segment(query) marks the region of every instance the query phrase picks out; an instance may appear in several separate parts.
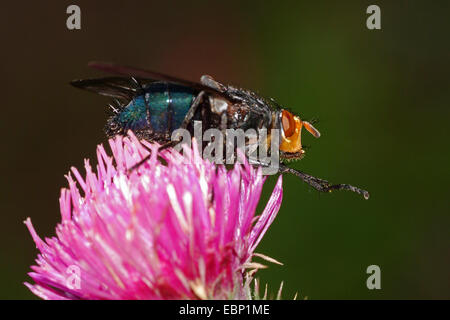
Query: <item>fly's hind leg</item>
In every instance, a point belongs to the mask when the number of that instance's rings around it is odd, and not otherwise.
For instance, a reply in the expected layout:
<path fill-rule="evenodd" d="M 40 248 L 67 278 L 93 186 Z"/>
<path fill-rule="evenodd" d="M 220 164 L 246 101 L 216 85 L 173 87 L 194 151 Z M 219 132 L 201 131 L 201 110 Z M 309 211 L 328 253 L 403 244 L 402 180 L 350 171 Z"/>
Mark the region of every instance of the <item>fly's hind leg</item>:
<path fill-rule="evenodd" d="M 180 124 L 180 128 L 185 129 L 186 129 L 189 124 L 202 101 L 204 96 L 205 96 L 205 91 L 201 91 L 196 97 L 193 102 L 186 115 L 181 125 Z"/>
<path fill-rule="evenodd" d="M 186 129 L 188 125 L 192 119 L 206 92 L 202 91 L 195 97 L 194 102 L 193 102 L 186 115 L 180 127 L 182 129 Z M 137 163 L 127 170 L 129 174 L 138 168 L 150 159 L 151 155 L 151 153 L 149 153 L 149 154 Z M 170 141 L 162 145 L 158 148 L 158 152 L 168 148 L 176 146 L 180 141 L 181 140 L 176 140 L 178 141 Z M 164 159 L 160 158 L 159 157 L 160 161 Z"/>
<path fill-rule="evenodd" d="M 322 192 L 330 192 L 334 190 L 346 190 L 354 192 L 362 195 L 366 200 L 370 196 L 368 191 L 353 186 L 348 184 L 338 184 L 332 185 L 329 181 L 318 178 L 315 177 L 300 171 L 295 170 L 284 165 L 280 163 L 280 173 L 289 173 L 293 174 L 298 177 L 311 186 L 315 189 Z"/>

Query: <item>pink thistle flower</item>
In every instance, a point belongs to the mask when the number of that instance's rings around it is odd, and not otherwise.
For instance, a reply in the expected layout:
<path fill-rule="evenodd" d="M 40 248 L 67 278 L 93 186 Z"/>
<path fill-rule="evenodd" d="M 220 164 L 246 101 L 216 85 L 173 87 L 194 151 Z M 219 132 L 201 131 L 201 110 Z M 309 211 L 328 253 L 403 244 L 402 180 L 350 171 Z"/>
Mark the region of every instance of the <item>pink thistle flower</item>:
<path fill-rule="evenodd" d="M 56 236 L 42 240 L 37 234 L 28 218 L 25 222 L 40 252 L 30 274 L 35 284 L 24 283 L 32 292 L 43 299 L 244 299 L 250 298 L 248 283 L 256 270 L 263 265 L 251 261 L 254 255 L 271 259 L 253 252 L 280 209 L 282 197 L 282 180 L 281 175 L 262 215 L 254 216 L 265 178 L 257 170 L 247 163 L 227 171 L 223 166 L 217 166 L 201 158 L 193 143 L 193 149 L 185 147 L 182 154 L 172 149 L 162 151 L 158 154 L 168 163 L 164 164 L 156 157 L 158 145 L 139 140 L 131 132 L 126 138 L 118 137 L 109 141 L 113 157 L 108 156 L 101 144 L 97 149 L 98 163 L 95 174 L 89 162 L 85 160 L 86 173 L 84 178 L 74 167 L 67 177 L 69 188 L 61 190 L 60 205 L 62 220 L 56 227 Z M 154 151 L 149 161 L 128 175 L 126 170 L 147 155 L 148 151 L 142 144 Z"/>

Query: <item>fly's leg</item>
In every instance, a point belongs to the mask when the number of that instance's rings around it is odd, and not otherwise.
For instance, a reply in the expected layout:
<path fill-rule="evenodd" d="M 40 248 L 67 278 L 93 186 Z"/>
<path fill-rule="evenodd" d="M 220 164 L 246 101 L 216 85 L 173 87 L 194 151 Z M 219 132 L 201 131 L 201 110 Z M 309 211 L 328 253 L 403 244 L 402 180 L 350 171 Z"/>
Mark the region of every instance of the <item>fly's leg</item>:
<path fill-rule="evenodd" d="M 340 184 L 332 185 L 329 181 L 315 177 L 305 173 L 288 167 L 280 162 L 279 171 L 281 173 L 289 173 L 293 174 L 301 179 L 306 183 L 311 186 L 315 189 L 321 192 L 330 192 L 334 190 L 346 190 L 354 192 L 362 195 L 367 200 L 370 195 L 368 191 L 353 186 L 348 184 Z M 249 163 L 254 166 L 269 167 L 271 164 L 264 163 L 257 160 L 249 160 Z"/>
<path fill-rule="evenodd" d="M 201 91 L 194 100 L 194 101 L 188 111 L 180 127 L 182 129 L 186 129 L 188 125 L 192 119 L 198 107 L 202 101 L 203 97 L 205 93 L 204 91 Z M 149 153 L 149 154 L 137 163 L 127 170 L 129 174 L 138 168 L 150 159 L 151 155 L 151 153 Z M 176 146 L 180 141 L 180 140 L 176 141 L 170 141 L 162 145 L 158 148 L 158 152 L 168 148 Z M 159 160 L 165 160 L 160 157 L 159 156 Z"/>
<path fill-rule="evenodd" d="M 362 195 L 366 200 L 370 196 L 368 191 L 358 188 L 348 184 L 340 184 L 332 185 L 329 181 L 318 178 L 315 177 L 300 171 L 295 170 L 284 165 L 280 163 L 280 173 L 289 173 L 293 174 L 298 177 L 311 186 L 315 189 L 322 192 L 330 192 L 334 190 L 346 190 L 354 192 Z"/>
<path fill-rule="evenodd" d="M 131 173 L 138 168 L 143 164 L 149 160 L 151 156 L 151 151 L 149 148 L 150 153 L 142 159 L 127 170 L 129 175 Z M 158 152 L 159 152 L 165 149 L 175 146 L 178 142 L 179 141 L 170 141 L 162 145 L 158 148 Z M 158 160 L 163 163 L 164 163 L 165 160 L 162 157 L 158 156 Z"/>
<path fill-rule="evenodd" d="M 194 100 L 194 101 L 188 111 L 181 125 L 180 126 L 181 129 L 186 129 L 189 124 L 202 101 L 205 94 L 205 91 L 201 91 L 196 97 Z"/>

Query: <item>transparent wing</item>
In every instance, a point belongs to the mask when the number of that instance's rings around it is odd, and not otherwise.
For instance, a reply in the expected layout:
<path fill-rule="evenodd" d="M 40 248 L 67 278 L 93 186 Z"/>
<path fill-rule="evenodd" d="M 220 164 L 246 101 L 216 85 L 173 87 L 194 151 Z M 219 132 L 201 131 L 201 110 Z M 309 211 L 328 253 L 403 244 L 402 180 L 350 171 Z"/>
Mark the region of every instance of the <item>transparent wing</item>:
<path fill-rule="evenodd" d="M 127 100 L 131 100 L 136 94 L 139 89 L 136 83 L 133 82 L 131 78 L 119 77 L 107 77 L 103 78 L 91 79 L 75 80 L 71 81 L 71 84 L 76 87 L 94 92 L 105 96 Z"/>
<path fill-rule="evenodd" d="M 88 66 L 101 71 L 112 74 L 115 74 L 127 77 L 133 77 L 140 80 L 144 82 L 164 81 L 178 84 L 182 85 L 196 89 L 200 91 L 214 92 L 219 94 L 221 93 L 213 88 L 202 85 L 201 83 L 180 79 L 179 78 L 156 72 L 132 67 L 118 65 L 113 63 L 103 62 L 90 62 Z"/>

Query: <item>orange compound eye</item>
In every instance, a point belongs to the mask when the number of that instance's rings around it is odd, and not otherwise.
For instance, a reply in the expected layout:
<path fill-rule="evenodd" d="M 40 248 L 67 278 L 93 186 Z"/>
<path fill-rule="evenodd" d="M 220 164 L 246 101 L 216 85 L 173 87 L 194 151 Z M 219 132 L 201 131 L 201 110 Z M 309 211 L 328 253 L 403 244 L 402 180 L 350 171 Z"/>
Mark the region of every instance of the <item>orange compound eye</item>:
<path fill-rule="evenodd" d="M 295 123 L 293 115 L 289 112 L 285 110 L 282 111 L 281 120 L 283 128 L 284 135 L 285 137 L 289 137 L 293 135 L 295 131 Z"/>

